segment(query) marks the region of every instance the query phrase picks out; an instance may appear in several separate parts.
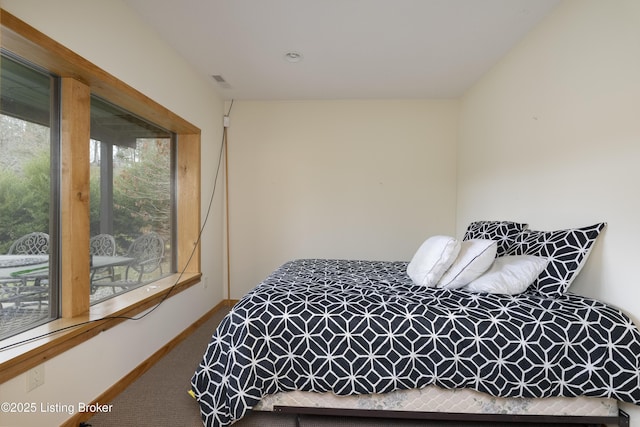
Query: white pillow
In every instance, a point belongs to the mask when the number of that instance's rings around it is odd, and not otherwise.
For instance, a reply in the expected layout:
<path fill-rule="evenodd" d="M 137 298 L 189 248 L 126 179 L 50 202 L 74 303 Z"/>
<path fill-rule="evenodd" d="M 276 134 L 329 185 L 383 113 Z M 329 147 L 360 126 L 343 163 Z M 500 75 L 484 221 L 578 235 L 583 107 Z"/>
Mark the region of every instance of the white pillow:
<path fill-rule="evenodd" d="M 451 266 L 444 274 L 437 284 L 438 288 L 456 289 L 464 286 L 484 273 L 491 265 L 496 257 L 497 249 L 497 242 L 492 240 L 482 239 L 471 239 L 462 242 L 459 254 Z"/>
<path fill-rule="evenodd" d="M 407 273 L 415 284 L 425 286 L 434 286 L 455 260 L 460 250 L 461 245 L 459 241 L 453 237 L 445 236 L 432 236 L 423 242 L 413 257 L 407 268 Z"/>
<path fill-rule="evenodd" d="M 464 289 L 471 292 L 515 295 L 524 292 L 547 266 L 548 262 L 548 258 L 530 255 L 516 255 L 512 256 L 505 256 L 496 258 L 490 269 L 482 275 L 468 284 Z"/>

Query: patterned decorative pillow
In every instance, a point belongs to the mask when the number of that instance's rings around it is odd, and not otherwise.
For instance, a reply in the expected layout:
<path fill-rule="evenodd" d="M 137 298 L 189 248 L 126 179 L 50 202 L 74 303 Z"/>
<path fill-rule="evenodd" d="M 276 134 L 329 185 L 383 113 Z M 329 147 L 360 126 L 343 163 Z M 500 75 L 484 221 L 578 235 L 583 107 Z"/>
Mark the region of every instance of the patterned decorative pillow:
<path fill-rule="evenodd" d="M 543 296 L 554 298 L 560 296 L 565 293 L 576 276 L 584 265 L 590 253 L 591 248 L 601 231 L 606 227 L 606 223 L 598 223 L 593 225 L 579 228 L 551 231 L 544 231 L 526 230 L 518 236 L 514 245 L 508 250 L 508 255 L 533 255 L 548 258 L 549 262 L 546 267 L 534 282 L 532 286 Z"/>
<path fill-rule="evenodd" d="M 517 236 L 527 229 L 528 224 L 505 221 L 476 221 L 469 224 L 464 235 L 463 240 L 480 239 L 485 239 L 497 241 L 497 257 L 504 256 L 515 241 Z"/>

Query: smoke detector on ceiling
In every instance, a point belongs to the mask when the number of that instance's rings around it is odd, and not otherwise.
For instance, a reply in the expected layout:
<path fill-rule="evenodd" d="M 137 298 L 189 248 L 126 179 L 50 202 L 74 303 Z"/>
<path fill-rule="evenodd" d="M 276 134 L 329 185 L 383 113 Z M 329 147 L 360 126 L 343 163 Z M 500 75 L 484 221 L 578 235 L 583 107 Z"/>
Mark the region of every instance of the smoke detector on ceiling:
<path fill-rule="evenodd" d="M 291 51 L 284 54 L 284 58 L 287 62 L 294 63 L 300 62 L 303 58 L 303 57 L 302 53 L 295 51 Z"/>

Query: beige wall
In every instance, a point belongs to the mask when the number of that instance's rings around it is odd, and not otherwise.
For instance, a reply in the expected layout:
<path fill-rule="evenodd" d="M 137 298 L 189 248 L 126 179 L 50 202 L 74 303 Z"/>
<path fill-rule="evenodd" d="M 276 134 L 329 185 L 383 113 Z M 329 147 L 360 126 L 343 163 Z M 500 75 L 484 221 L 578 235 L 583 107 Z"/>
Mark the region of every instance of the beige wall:
<path fill-rule="evenodd" d="M 229 134 L 229 183 L 232 298 L 238 298 L 256 285 L 269 273 L 285 261 L 295 258 L 337 258 L 407 260 L 427 236 L 435 234 L 452 234 L 455 230 L 455 165 L 458 112 L 458 101 L 405 100 L 401 101 L 346 101 L 272 102 L 235 102 L 231 111 Z"/>
<path fill-rule="evenodd" d="M 564 3 L 459 102 L 420 100 L 375 101 L 235 102 L 229 132 L 232 298 L 239 298 L 282 262 L 298 257 L 332 257 L 378 259 L 408 259 L 425 237 L 435 234 L 461 234 L 469 220 L 498 218 L 528 221 L 533 228 L 554 229 L 606 221 L 610 224 L 571 291 L 604 299 L 640 319 L 640 296 L 635 284 L 636 243 L 640 238 L 636 223 L 640 202 L 636 189 L 640 180 L 640 44 L 640 2 L 633 0 L 577 0 Z M 0 0 L 0 5 L 203 129 L 203 203 L 207 203 L 213 182 L 223 108 L 218 97 L 128 11 L 121 1 L 73 0 Z M 221 203 L 218 195 L 203 240 L 203 268 L 213 284 L 206 290 L 199 286 L 170 299 L 166 307 L 140 323 L 128 322 L 46 363 L 46 385 L 27 394 L 24 375 L 0 386 L 0 397 L 10 396 L 20 401 L 89 402 L 224 296 L 221 280 L 222 262 Z M 27 421 L 1 418 L 0 424 L 53 425 L 67 417 L 60 413 Z M 160 57 L 172 58 L 150 78 L 143 67 Z M 85 361 L 109 354 L 109 362 L 99 371 Z M 627 406 L 636 425 L 640 412 Z"/>
<path fill-rule="evenodd" d="M 204 217 L 213 186 L 214 169 L 207 166 L 216 162 L 219 150 L 222 128 L 223 102 L 208 79 L 199 76 L 174 52 L 157 38 L 156 34 L 138 20 L 129 8 L 120 0 L 99 1 L 95 0 L 0 0 L 0 6 L 189 121 L 202 130 L 202 153 L 204 166 L 202 170 L 202 217 Z M 203 275 L 209 279 L 210 286 L 197 285 L 169 299 L 157 310 L 143 320 L 126 322 L 45 363 L 45 384 L 31 392 L 26 392 L 26 375 L 20 375 L 0 386 L 0 401 L 29 402 L 45 402 L 67 404 L 89 403 L 218 303 L 224 296 L 223 276 L 222 191 L 214 199 L 212 214 L 202 236 Z M 58 425 L 72 415 L 52 412 L 31 414 L 12 414 L 0 413 L 0 425 L 39 426 Z M 158 58 L 163 58 L 163 64 L 158 64 Z"/>
<path fill-rule="evenodd" d="M 564 3 L 518 47 L 476 85 L 462 100 L 458 165 L 458 232 L 468 221 L 478 218 L 503 218 L 529 222 L 532 228 L 549 230 L 608 221 L 608 227 L 595 246 L 587 265 L 569 290 L 598 298 L 622 308 L 636 320 L 640 319 L 640 294 L 636 278 L 639 250 L 640 230 L 638 226 L 640 169 L 640 2 L 633 0 L 571 0 Z M 632 413 L 633 425 L 640 425 L 640 412 L 634 407 L 627 407 Z"/>

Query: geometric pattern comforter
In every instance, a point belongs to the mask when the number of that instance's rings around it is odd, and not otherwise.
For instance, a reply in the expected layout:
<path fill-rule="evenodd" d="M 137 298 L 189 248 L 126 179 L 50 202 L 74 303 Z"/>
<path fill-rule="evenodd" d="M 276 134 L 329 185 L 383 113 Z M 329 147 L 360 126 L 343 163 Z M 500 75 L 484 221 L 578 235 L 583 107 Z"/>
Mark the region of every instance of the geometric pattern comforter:
<path fill-rule="evenodd" d="M 468 388 L 503 397 L 594 396 L 640 404 L 640 333 L 632 321 L 618 310 L 596 300 L 571 294 L 550 300 L 528 292 L 513 296 L 481 294 L 416 286 L 406 274 L 407 262 L 352 261 L 348 260 L 296 260 L 283 265 L 237 303 L 217 328 L 191 382 L 206 426 L 226 426 L 245 415 L 264 395 L 293 390 L 332 392 L 341 395 L 387 392 L 398 389 L 419 388 L 433 384 L 446 388 Z"/>

